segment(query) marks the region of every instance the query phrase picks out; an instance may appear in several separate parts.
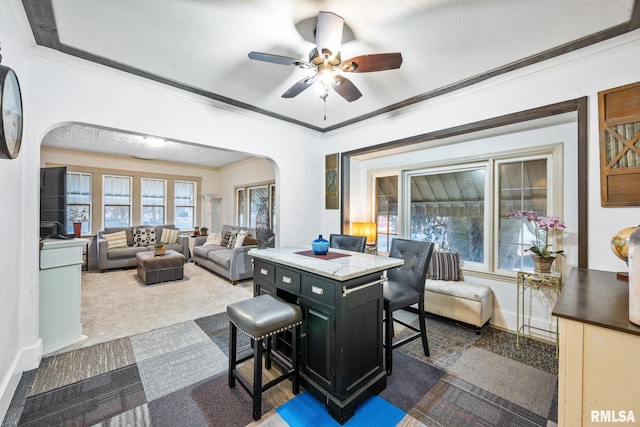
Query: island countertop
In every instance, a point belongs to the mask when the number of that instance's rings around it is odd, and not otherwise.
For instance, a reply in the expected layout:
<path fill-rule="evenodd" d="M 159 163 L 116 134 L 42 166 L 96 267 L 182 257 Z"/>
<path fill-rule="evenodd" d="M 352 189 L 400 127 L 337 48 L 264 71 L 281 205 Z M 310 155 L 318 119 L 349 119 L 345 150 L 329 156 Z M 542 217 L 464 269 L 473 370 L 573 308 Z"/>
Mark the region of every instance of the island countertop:
<path fill-rule="evenodd" d="M 309 247 L 278 247 L 280 248 L 252 249 L 247 253 L 253 257 L 299 269 L 338 281 L 344 281 L 372 273 L 380 272 L 403 264 L 403 260 L 389 257 L 330 248 L 329 253 L 335 253 L 348 255 L 329 259 L 299 254 L 309 250 Z"/>

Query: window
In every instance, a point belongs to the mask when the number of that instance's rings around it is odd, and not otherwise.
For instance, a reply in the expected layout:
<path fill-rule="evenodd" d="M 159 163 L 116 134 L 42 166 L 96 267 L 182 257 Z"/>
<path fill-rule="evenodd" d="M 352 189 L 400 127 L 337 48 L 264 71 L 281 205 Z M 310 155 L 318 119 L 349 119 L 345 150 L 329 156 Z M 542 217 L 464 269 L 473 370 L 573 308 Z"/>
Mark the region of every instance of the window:
<path fill-rule="evenodd" d="M 255 224 L 258 211 L 264 199 L 266 199 L 269 216 L 270 227 L 275 233 L 275 200 L 276 188 L 274 183 L 258 185 L 247 187 L 240 187 L 236 189 L 236 198 L 237 220 L 238 226 L 255 227 Z"/>
<path fill-rule="evenodd" d="M 81 221 L 81 234 L 89 234 L 91 229 L 91 175 L 87 173 L 83 173 L 67 172 L 67 220 L 66 228 L 68 234 L 74 234 L 73 222 Z"/>
<path fill-rule="evenodd" d="M 552 210 L 552 185 L 553 155 L 548 152 L 527 157 L 488 159 L 480 163 L 451 167 L 439 167 L 407 172 L 403 175 L 403 188 L 407 191 L 402 214 L 408 223 L 407 231 L 410 239 L 434 242 L 437 250 L 459 253 L 467 269 L 506 273 L 516 271 L 533 269 L 533 263 L 527 250 L 535 238 L 533 225 L 520 218 L 508 218 L 509 213 L 520 210 L 534 210 L 540 216 L 548 216 Z M 381 205 L 381 188 L 378 188 L 378 205 Z"/>
<path fill-rule="evenodd" d="M 166 180 L 160 179 L 142 178 L 141 181 L 142 223 L 144 225 L 160 225 L 165 224 L 165 206 Z"/>
<path fill-rule="evenodd" d="M 258 187 L 249 188 L 249 227 L 255 227 L 256 218 L 258 211 L 265 200 L 268 204 L 268 186 L 262 186 Z"/>
<path fill-rule="evenodd" d="M 398 176 L 380 177 L 376 178 L 376 208 L 375 208 L 377 227 L 377 252 L 387 253 L 389 251 L 392 239 L 398 236 Z"/>
<path fill-rule="evenodd" d="M 104 216 L 104 227 L 122 227 L 131 225 L 131 200 L 132 178 L 123 176 L 103 175 L 103 194 Z"/>
<path fill-rule="evenodd" d="M 180 229 L 191 229 L 195 227 L 194 219 L 195 209 L 195 193 L 196 183 L 188 181 L 174 181 L 174 219 L 176 227 Z"/>
<path fill-rule="evenodd" d="M 547 158 L 522 161 L 497 163 L 498 173 L 499 227 L 498 258 L 498 268 L 508 270 L 533 269 L 533 264 L 530 255 L 524 251 L 531 246 L 531 242 L 535 240 L 534 225 L 521 218 L 508 218 L 509 213 L 520 210 L 535 211 L 539 217 L 547 216 L 549 195 L 547 173 Z"/>
<path fill-rule="evenodd" d="M 476 166 L 467 170 L 408 173 L 410 208 L 410 239 L 434 242 L 436 250 L 460 253 L 461 259 L 465 261 L 483 264 L 485 260 L 484 246 L 485 236 L 485 220 L 486 166 Z"/>

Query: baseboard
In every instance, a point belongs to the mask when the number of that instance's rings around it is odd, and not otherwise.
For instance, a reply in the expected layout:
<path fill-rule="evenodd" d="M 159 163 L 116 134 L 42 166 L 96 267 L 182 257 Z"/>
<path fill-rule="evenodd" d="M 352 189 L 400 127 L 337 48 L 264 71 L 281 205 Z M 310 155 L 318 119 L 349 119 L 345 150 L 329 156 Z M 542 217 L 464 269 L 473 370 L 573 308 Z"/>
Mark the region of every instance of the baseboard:
<path fill-rule="evenodd" d="M 35 369 L 39 366 L 42 356 L 42 340 L 38 339 L 35 345 L 28 347 L 23 347 L 16 355 L 8 371 L 3 377 L 0 383 L 0 420 L 4 419 L 23 372 L 30 370 Z"/>

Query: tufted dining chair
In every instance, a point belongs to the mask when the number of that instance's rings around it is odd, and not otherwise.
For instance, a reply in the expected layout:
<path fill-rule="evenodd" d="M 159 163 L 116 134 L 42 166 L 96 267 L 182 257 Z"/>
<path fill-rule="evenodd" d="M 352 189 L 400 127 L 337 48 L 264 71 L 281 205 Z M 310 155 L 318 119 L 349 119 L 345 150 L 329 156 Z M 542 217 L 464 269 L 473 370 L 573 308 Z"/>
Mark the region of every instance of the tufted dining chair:
<path fill-rule="evenodd" d="M 359 236 L 340 234 L 330 234 L 330 247 L 332 248 L 341 249 L 358 252 L 364 252 L 366 243 L 366 236 Z"/>
<path fill-rule="evenodd" d="M 429 242 L 400 239 L 396 238 L 392 240 L 389 257 L 404 259 L 404 264 L 387 271 L 387 280 L 383 285 L 385 324 L 385 368 L 388 375 L 392 374 L 392 353 L 393 349 L 421 337 L 425 356 L 429 356 L 429 350 L 427 338 L 424 305 L 424 293 L 427 270 L 433 250 L 433 243 Z M 414 304 L 418 304 L 419 327 L 417 328 L 403 321 L 393 318 L 393 314 L 396 310 L 407 309 Z M 394 330 L 394 321 L 416 332 L 408 336 L 393 342 Z"/>

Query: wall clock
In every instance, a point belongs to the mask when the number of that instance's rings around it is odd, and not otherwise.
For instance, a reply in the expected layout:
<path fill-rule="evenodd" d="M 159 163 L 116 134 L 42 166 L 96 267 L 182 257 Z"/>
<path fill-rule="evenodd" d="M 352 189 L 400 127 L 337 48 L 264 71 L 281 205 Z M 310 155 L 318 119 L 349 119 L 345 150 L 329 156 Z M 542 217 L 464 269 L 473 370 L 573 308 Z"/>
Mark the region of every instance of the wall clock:
<path fill-rule="evenodd" d="M 21 147 L 23 126 L 22 103 L 21 94 L 18 80 L 14 71 L 10 68 L 0 65 L 0 158 L 15 159 L 18 155 Z"/>

